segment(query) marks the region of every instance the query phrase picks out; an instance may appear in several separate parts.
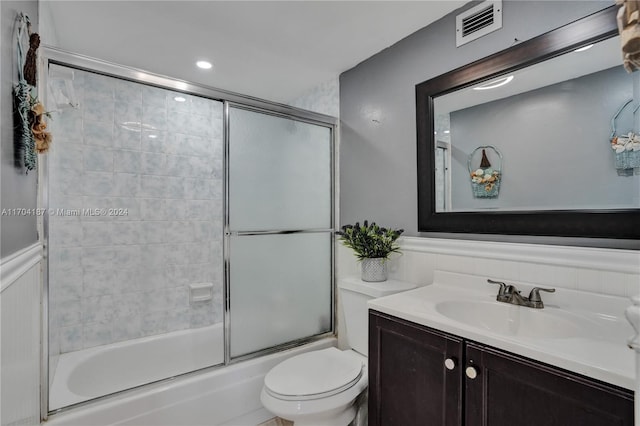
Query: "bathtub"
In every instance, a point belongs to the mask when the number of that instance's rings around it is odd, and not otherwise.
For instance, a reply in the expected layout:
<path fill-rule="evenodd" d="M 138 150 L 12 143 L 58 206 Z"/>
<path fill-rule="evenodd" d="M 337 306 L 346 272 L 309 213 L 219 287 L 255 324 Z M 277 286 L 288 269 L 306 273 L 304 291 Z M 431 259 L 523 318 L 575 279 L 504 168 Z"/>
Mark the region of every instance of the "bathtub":
<path fill-rule="evenodd" d="M 49 418 L 47 425 L 86 426 L 127 425 L 144 426 L 194 426 L 198 425 L 253 426 L 274 417 L 262 407 L 259 396 L 264 377 L 272 367 L 287 358 L 305 352 L 337 345 L 336 338 L 327 338 L 315 342 L 262 357 L 154 383 L 53 414 Z M 50 410 L 87 400 L 123 389 L 123 384 L 132 387 L 180 374 L 207 365 L 223 362 L 221 324 L 194 330 L 182 331 L 93 348 L 61 355 L 50 391 Z M 198 342 L 201 350 L 179 350 L 194 342 Z"/>

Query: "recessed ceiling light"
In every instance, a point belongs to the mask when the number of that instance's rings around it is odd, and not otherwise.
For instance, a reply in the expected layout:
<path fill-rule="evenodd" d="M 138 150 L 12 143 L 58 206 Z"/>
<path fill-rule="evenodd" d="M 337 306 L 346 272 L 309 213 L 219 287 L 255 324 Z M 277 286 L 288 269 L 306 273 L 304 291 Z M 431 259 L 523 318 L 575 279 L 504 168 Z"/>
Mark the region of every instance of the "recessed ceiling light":
<path fill-rule="evenodd" d="M 204 69 L 210 69 L 212 68 L 212 64 L 210 62 L 202 60 L 198 61 L 197 60 L 196 64 L 199 68 Z"/>
<path fill-rule="evenodd" d="M 496 80 L 494 80 L 484 85 L 478 86 L 473 88 L 473 90 L 485 90 L 497 88 L 507 84 L 513 80 L 515 76 L 511 75 L 513 76 L 504 77 Z"/>
<path fill-rule="evenodd" d="M 181 96 L 178 96 L 174 97 L 174 99 L 176 102 L 185 102 L 186 100 L 187 99 Z"/>
<path fill-rule="evenodd" d="M 582 52 L 587 50 L 593 47 L 593 44 L 591 44 L 577 49 L 575 49 L 575 52 Z"/>

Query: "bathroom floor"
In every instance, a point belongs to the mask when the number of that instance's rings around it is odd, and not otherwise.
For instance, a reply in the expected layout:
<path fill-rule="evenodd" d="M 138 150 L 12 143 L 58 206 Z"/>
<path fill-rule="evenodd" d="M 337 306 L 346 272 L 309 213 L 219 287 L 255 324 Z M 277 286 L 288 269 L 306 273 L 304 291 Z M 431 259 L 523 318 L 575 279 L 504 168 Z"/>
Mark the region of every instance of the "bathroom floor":
<path fill-rule="evenodd" d="M 282 419 L 278 417 L 269 420 L 257 426 L 292 426 L 293 422 Z"/>

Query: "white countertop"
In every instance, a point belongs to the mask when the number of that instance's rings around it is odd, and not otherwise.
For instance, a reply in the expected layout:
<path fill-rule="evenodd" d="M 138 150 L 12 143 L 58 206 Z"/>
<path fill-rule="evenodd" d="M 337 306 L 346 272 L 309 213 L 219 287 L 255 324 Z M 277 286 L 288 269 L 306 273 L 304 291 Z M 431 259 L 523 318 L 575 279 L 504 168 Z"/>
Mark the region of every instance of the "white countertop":
<path fill-rule="evenodd" d="M 486 277 L 436 271 L 434 284 L 401 293 L 372 300 L 367 303 L 371 309 L 536 360 L 631 390 L 635 390 L 635 352 L 627 347 L 627 339 L 634 334 L 634 330 L 624 316 L 625 309 L 632 304 L 628 298 L 595 294 L 557 288 L 555 293 L 540 293 L 545 304 L 544 309 L 536 309 L 503 303 L 495 301 L 498 286 L 486 283 Z M 508 314 L 510 324 L 516 319 L 516 329 L 512 331 L 510 326 L 497 330 L 480 319 L 476 322 L 453 319 L 455 314 L 443 315 L 443 302 L 451 305 L 453 301 L 469 308 L 480 304 L 482 308 Z M 526 296 L 533 285 L 514 283 Z M 569 324 L 569 330 L 566 334 L 560 329 L 561 324 Z M 557 318 L 558 327 L 555 331 L 550 325 Z M 474 315 L 466 311 L 465 315 Z"/>

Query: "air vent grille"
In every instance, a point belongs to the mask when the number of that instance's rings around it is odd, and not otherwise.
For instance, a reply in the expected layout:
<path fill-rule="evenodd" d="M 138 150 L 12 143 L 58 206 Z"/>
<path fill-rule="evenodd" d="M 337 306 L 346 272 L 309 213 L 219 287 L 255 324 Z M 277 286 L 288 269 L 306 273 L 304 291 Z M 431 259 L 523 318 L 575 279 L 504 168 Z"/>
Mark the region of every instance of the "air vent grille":
<path fill-rule="evenodd" d="M 485 35 L 502 27 L 502 1 L 485 1 L 479 5 L 461 14 L 456 17 L 456 44 L 458 47 L 462 45 Z"/>

